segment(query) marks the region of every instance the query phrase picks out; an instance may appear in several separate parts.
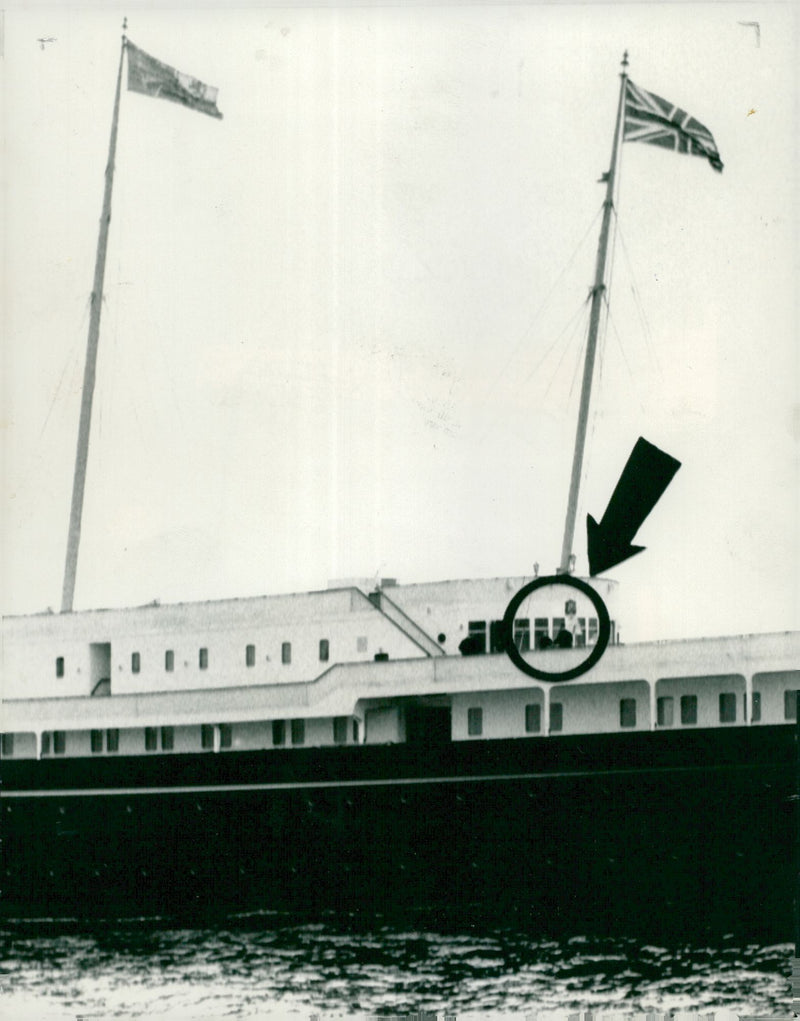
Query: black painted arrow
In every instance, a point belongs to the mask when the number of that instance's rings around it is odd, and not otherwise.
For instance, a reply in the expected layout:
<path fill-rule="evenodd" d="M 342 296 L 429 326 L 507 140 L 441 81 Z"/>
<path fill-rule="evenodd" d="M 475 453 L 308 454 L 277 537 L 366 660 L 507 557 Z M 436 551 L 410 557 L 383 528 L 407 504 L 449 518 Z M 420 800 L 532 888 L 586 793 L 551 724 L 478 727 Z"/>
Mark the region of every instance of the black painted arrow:
<path fill-rule="evenodd" d="M 591 515 L 587 515 L 587 534 L 590 577 L 611 568 L 641 551 L 644 547 L 631 545 L 634 536 L 667 487 L 680 466 L 680 462 L 640 437 L 637 441 L 621 475 L 601 522 L 597 523 Z"/>

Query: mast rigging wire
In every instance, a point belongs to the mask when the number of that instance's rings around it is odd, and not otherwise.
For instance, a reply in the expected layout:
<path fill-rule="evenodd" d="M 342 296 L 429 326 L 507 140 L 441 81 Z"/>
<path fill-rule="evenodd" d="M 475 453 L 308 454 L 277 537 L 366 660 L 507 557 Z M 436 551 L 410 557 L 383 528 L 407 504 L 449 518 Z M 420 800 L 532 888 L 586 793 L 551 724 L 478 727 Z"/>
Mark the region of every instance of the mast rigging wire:
<path fill-rule="evenodd" d="M 601 205 L 577 245 L 546 293 L 539 306 L 501 366 L 491 379 L 484 393 L 483 401 L 487 403 L 509 366 L 513 362 L 523 345 L 529 338 L 535 324 L 543 314 L 563 277 L 571 267 L 602 213 Z M 550 352 L 549 348 L 544 357 Z"/>

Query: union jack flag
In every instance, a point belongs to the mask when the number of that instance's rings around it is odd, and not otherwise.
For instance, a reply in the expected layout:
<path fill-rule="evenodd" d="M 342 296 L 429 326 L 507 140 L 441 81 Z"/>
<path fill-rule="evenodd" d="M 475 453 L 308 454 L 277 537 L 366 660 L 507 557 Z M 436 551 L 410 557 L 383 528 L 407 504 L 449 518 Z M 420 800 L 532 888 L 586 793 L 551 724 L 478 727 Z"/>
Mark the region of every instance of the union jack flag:
<path fill-rule="evenodd" d="M 705 126 L 684 111 L 653 94 L 645 91 L 629 80 L 626 83 L 624 132 L 623 141 L 635 141 L 662 146 L 679 153 L 686 153 L 706 157 L 714 169 L 721 172 L 723 167 L 713 136 Z"/>

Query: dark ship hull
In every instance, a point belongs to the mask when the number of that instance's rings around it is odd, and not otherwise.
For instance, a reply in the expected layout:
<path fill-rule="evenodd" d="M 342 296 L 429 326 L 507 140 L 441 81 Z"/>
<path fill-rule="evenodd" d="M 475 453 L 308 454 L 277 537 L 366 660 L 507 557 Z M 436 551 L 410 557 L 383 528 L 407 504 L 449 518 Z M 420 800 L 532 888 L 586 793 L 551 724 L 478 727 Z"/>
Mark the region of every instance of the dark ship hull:
<path fill-rule="evenodd" d="M 4 762 L 2 913 L 7 922 L 36 918 L 86 920 L 150 917 L 177 920 L 201 919 L 245 912 L 380 912 L 412 918 L 421 913 L 513 920 L 544 933 L 651 934 L 732 933 L 779 941 L 791 939 L 796 831 L 796 745 L 793 725 L 519 739 L 196 755 Z"/>

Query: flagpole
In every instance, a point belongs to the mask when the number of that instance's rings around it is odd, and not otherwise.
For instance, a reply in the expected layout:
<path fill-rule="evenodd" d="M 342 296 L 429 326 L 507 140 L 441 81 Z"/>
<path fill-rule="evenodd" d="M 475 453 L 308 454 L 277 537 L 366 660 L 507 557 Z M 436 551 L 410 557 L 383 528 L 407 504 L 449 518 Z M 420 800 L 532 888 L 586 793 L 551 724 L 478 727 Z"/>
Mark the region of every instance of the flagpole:
<path fill-rule="evenodd" d="M 92 407 L 103 296 L 103 288 L 111 209 L 111 200 L 117 138 L 123 62 L 127 38 L 123 33 L 112 121 L 108 159 L 105 172 L 105 186 L 98 241 L 92 295 L 86 357 L 75 466 L 62 599 L 61 612 L 72 612 L 75 586 L 88 453 Z M 124 22 L 123 32 L 128 25 Z"/>
<path fill-rule="evenodd" d="M 610 167 L 607 177 L 607 187 L 597 255 L 595 279 L 591 294 L 591 310 L 574 453 L 565 527 L 559 573 L 569 573 L 572 554 L 579 493 L 582 471 L 600 316 L 605 289 L 605 273 L 616 172 L 624 112 L 628 61 L 628 55 L 626 50 L 621 63 L 621 84 Z"/>

